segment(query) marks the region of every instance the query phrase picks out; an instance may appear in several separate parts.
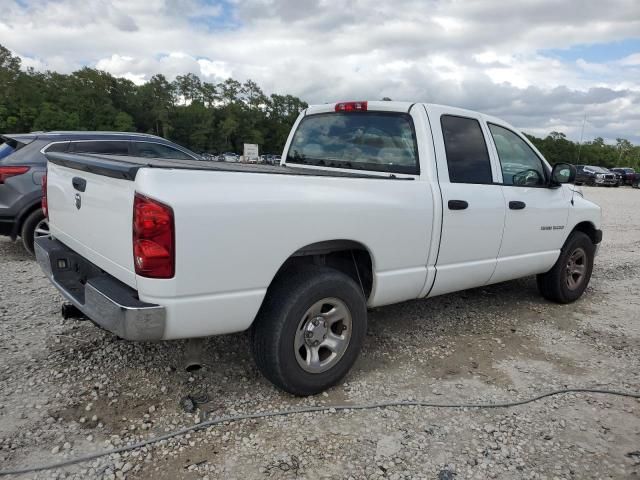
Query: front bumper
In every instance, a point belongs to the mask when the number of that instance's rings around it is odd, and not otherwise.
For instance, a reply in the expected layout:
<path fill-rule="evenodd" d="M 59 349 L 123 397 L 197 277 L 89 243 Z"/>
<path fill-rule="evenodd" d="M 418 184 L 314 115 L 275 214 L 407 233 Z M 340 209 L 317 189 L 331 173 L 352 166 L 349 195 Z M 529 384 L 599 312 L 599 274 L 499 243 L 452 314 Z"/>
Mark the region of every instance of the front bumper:
<path fill-rule="evenodd" d="M 159 340 L 163 338 L 165 328 L 166 314 L 164 307 L 143 302 L 138 299 L 137 292 L 97 267 L 57 240 L 43 237 L 35 239 L 35 252 L 38 263 L 49 279 L 69 302 L 73 304 L 98 326 L 107 330 L 122 338 L 130 340 Z"/>
<path fill-rule="evenodd" d="M 595 180 L 595 184 L 598 185 L 614 185 L 618 184 L 618 181 L 615 179 L 600 179 L 596 178 Z"/>

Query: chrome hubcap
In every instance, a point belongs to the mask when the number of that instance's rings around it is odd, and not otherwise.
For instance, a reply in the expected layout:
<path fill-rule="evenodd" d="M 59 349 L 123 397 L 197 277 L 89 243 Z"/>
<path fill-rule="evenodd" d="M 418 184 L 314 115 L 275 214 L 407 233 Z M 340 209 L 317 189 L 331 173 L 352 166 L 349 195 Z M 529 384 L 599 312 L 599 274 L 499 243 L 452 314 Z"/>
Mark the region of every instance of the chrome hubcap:
<path fill-rule="evenodd" d="M 585 251 L 581 248 L 577 248 L 569 257 L 566 268 L 567 278 L 567 285 L 569 289 L 574 290 L 581 286 L 586 274 L 587 266 L 587 256 Z"/>
<path fill-rule="evenodd" d="M 294 342 L 294 348 L 296 359 L 301 368 L 310 373 L 321 373 L 328 370 L 337 364 L 347 349 L 350 340 L 352 328 L 352 318 L 349 310 L 345 303 L 336 298 L 325 298 L 313 304 L 305 313 L 299 323 Z"/>
<path fill-rule="evenodd" d="M 48 221 L 47 219 L 44 219 L 39 222 L 36 225 L 34 232 L 34 238 L 47 237 L 51 236 Z"/>

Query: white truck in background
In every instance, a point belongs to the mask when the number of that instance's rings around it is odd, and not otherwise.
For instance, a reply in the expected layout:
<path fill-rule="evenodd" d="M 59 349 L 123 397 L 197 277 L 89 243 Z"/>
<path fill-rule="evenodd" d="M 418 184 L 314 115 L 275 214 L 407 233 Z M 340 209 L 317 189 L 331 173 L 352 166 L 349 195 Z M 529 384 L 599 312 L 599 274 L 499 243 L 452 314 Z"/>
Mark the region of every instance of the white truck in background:
<path fill-rule="evenodd" d="M 590 279 L 595 254 L 602 237 L 600 209 L 573 189 L 574 167 L 565 163 L 551 167 L 524 135 L 503 121 L 480 113 L 434 104 L 386 102 L 346 102 L 309 107 L 298 116 L 287 141 L 280 166 L 247 165 L 50 153 L 44 203 L 53 236 L 37 240 L 36 253 L 40 265 L 65 298 L 98 325 L 123 338 L 133 340 L 164 340 L 208 336 L 250 330 L 253 355 L 261 372 L 278 387 L 296 395 L 315 394 L 339 382 L 356 360 L 367 329 L 367 308 L 434 296 L 536 274 L 542 296 L 563 304 L 580 298 Z"/>

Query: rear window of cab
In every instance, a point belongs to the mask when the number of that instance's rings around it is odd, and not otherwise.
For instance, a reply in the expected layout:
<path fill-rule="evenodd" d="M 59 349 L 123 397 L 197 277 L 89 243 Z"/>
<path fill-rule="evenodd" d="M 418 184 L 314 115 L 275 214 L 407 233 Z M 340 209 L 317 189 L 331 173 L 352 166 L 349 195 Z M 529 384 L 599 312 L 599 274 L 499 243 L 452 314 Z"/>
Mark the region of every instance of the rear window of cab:
<path fill-rule="evenodd" d="M 286 163 L 407 174 L 419 174 L 419 163 L 415 130 L 411 116 L 407 113 L 366 111 L 368 112 L 345 112 L 314 114 L 304 117 L 296 130 L 287 154 Z"/>

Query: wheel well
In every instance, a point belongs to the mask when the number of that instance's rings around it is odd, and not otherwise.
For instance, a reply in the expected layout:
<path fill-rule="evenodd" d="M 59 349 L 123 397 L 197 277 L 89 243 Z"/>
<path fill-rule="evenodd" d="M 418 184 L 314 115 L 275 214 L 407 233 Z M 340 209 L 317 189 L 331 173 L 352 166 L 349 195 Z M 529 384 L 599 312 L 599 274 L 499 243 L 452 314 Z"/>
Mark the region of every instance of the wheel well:
<path fill-rule="evenodd" d="M 291 255 L 280 268 L 275 276 L 274 281 L 280 276 L 288 273 L 293 269 L 303 268 L 307 265 L 321 265 L 334 268 L 351 277 L 362 288 L 366 299 L 370 296 L 373 284 L 373 265 L 372 258 L 367 248 L 361 243 L 349 240 L 332 240 L 311 244 L 298 250 Z"/>
<path fill-rule="evenodd" d="M 585 221 L 576 225 L 572 231 L 579 231 L 585 233 L 591 240 L 595 245 L 601 241 L 598 237 L 596 229 L 594 225 L 591 222 Z"/>
<path fill-rule="evenodd" d="M 26 219 L 35 211 L 41 208 L 41 202 L 39 201 L 22 210 L 20 214 L 16 218 L 14 225 L 12 235 L 12 239 L 20 235 L 22 230 L 22 227 Z"/>

